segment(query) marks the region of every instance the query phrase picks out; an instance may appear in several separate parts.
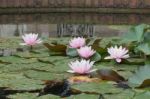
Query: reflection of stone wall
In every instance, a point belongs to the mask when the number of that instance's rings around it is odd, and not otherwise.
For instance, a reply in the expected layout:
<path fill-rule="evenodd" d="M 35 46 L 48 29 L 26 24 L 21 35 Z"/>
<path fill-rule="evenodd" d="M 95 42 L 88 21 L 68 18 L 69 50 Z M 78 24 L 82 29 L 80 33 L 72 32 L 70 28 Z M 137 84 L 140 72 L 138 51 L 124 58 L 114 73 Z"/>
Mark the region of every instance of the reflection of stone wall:
<path fill-rule="evenodd" d="M 101 7 L 118 8 L 150 8 L 150 0 L 0 0 L 0 7 Z"/>
<path fill-rule="evenodd" d="M 17 36 L 21 35 L 27 30 L 27 26 L 26 25 L 22 25 L 8 24 L 0 24 L 0 36 L 3 37 Z"/>
<path fill-rule="evenodd" d="M 57 27 L 57 35 L 60 37 L 65 35 L 78 36 L 82 36 L 86 35 L 89 36 L 93 36 L 94 32 L 94 25 L 90 24 L 58 24 Z"/>
<path fill-rule="evenodd" d="M 126 32 L 129 29 L 126 27 L 121 27 L 123 26 L 117 27 L 119 26 L 114 26 L 115 28 L 112 27 L 108 25 L 98 25 L 80 24 L 0 24 L 0 37 L 6 37 L 19 36 L 25 33 L 38 33 L 43 37 L 55 37 L 72 36 L 80 36 L 84 35 L 91 36 L 101 36 L 99 37 L 108 36 L 116 36 L 121 35 L 121 34 Z"/>
<path fill-rule="evenodd" d="M 19 36 L 25 33 L 38 33 L 43 37 L 57 36 L 57 32 L 56 34 L 57 29 L 55 24 L 10 24 L 12 25 L 8 24 L 0 24 L 0 37 L 6 37 Z"/>

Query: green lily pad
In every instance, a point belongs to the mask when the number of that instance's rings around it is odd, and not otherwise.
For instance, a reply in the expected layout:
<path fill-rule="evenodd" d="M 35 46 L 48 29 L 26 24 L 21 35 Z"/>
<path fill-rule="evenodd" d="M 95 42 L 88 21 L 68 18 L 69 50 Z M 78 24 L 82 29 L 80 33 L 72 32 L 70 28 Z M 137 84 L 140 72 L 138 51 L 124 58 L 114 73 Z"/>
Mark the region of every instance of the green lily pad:
<path fill-rule="evenodd" d="M 135 41 L 140 42 L 144 39 L 142 39 L 144 36 L 145 28 L 146 30 L 147 26 L 146 24 L 142 24 L 131 28 L 129 32 L 124 35 L 123 38 L 125 41 L 131 41 L 129 42 Z"/>
<path fill-rule="evenodd" d="M 77 49 L 73 48 L 67 48 L 66 52 L 68 56 L 74 57 L 78 56 L 78 54 Z"/>
<path fill-rule="evenodd" d="M 104 97 L 106 99 L 132 99 L 134 96 L 134 92 L 131 90 L 125 90 L 123 91 L 119 92 L 121 93 L 113 94 L 109 95 L 111 94 L 105 94 Z"/>
<path fill-rule="evenodd" d="M 137 48 L 145 54 L 148 55 L 150 55 L 150 44 L 146 43 L 142 44 L 140 44 Z"/>
<path fill-rule="evenodd" d="M 46 80 L 57 80 L 55 79 L 60 80 L 62 80 L 68 78 L 70 75 L 71 77 L 71 75 L 67 73 L 62 73 L 64 74 L 60 73 L 57 74 L 57 73 L 46 72 L 42 71 L 44 72 L 40 71 L 28 70 L 30 71 L 27 71 L 23 74 L 25 75 L 29 78 L 40 80 L 43 80 L 41 81 Z"/>
<path fill-rule="evenodd" d="M 129 81 L 130 86 L 135 87 L 140 87 L 142 83 L 145 84 L 143 82 L 148 79 L 150 79 L 150 72 L 149 74 L 150 70 L 150 66 L 148 65 L 144 66 L 143 66 L 138 69 L 140 70 L 137 70 L 135 74 L 129 78 L 128 83 Z M 147 86 L 147 85 L 146 84 L 146 86 Z M 149 84 L 149 86 L 150 86 L 150 85 Z"/>
<path fill-rule="evenodd" d="M 118 88 L 116 88 L 113 84 L 115 83 L 111 82 L 102 82 L 96 83 L 92 82 L 94 83 L 84 83 L 73 85 L 72 84 L 72 88 L 79 90 L 83 92 L 94 92 L 103 94 L 106 93 L 117 93 L 123 90 L 124 89 Z"/>
<path fill-rule="evenodd" d="M 8 56 L 10 57 L 0 57 L 0 60 L 4 62 L 13 63 L 20 64 L 18 63 L 26 64 L 33 63 L 37 62 L 37 59 L 34 58 L 30 59 L 23 59 L 18 57 L 12 56 Z"/>
<path fill-rule="evenodd" d="M 55 95 L 51 95 L 51 94 L 38 97 L 38 93 L 18 93 L 14 95 L 9 95 L 8 98 L 15 99 L 60 99 L 60 97 Z"/>
<path fill-rule="evenodd" d="M 24 74 L 16 74 L 18 73 L 14 74 L 15 73 L 11 74 L 3 73 L 1 74 L 0 75 L 0 79 L 4 79 L 2 80 L 0 80 L 0 87 L 6 87 L 10 88 L 14 90 L 30 90 L 39 89 L 43 87 L 43 84 L 42 86 L 43 82 L 39 80 L 37 80 L 29 79 L 24 76 L 22 75 Z"/>
<path fill-rule="evenodd" d="M 17 53 L 14 55 L 21 58 L 30 58 L 28 59 L 32 58 L 36 58 L 45 57 L 49 57 L 49 54 L 44 52 L 42 53 L 35 53 L 27 51 L 23 52 Z"/>
<path fill-rule="evenodd" d="M 90 94 L 82 94 L 78 95 L 73 95 L 65 99 L 99 99 L 99 95 L 96 95 L 92 94 L 94 95 Z"/>
<path fill-rule="evenodd" d="M 91 60 L 96 62 L 101 60 L 101 55 L 100 54 L 96 52 L 91 58 Z"/>
<path fill-rule="evenodd" d="M 150 95 L 150 91 L 146 91 L 146 92 L 136 94 L 136 96 L 132 99 L 149 99 Z"/>

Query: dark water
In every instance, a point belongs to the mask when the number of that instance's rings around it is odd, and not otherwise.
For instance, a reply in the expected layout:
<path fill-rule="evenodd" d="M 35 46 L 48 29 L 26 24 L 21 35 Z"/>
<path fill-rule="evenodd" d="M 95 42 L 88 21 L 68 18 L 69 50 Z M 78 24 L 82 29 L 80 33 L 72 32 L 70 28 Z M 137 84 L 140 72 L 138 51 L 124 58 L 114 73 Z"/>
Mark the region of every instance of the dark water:
<path fill-rule="evenodd" d="M 119 36 L 123 34 L 124 33 L 126 33 L 130 26 L 131 25 L 136 24 L 145 23 L 149 22 L 150 15 L 146 15 L 126 14 L 107 14 L 89 13 L 52 13 L 48 14 L 27 14 L 7 15 L 0 15 L 0 37 L 6 37 L 19 36 L 23 34 L 24 33 L 31 33 L 29 32 L 39 33 L 41 36 L 46 37 L 52 37 L 71 36 L 83 35 L 94 36 Z"/>

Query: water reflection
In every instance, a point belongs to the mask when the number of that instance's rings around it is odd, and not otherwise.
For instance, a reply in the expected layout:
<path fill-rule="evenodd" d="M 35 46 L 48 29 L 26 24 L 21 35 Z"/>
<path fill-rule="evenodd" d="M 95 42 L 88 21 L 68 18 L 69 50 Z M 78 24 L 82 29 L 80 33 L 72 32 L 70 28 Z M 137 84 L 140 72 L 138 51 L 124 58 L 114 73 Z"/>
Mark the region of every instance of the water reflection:
<path fill-rule="evenodd" d="M 8 15 L 0 15 L 0 37 L 6 37 L 19 36 L 23 34 L 24 33 L 31 33 L 29 32 L 39 33 L 41 36 L 46 37 L 55 37 L 70 36 L 85 35 L 85 34 L 89 36 L 117 36 L 121 35 L 127 31 L 129 27 L 130 24 L 134 24 L 145 23 L 149 22 L 150 15 L 146 15 L 128 14 L 107 14 L 89 13 L 53 13 L 49 14 L 28 14 Z"/>
<path fill-rule="evenodd" d="M 91 37 L 92 36 L 119 36 L 126 32 L 127 31 L 129 27 L 127 26 L 105 25 L 101 25 L 83 24 L 1 24 L 0 27 L 0 37 L 8 37 L 19 36 L 25 33 L 38 33 L 43 37 L 55 37 L 72 36 L 79 36 L 86 35 Z"/>

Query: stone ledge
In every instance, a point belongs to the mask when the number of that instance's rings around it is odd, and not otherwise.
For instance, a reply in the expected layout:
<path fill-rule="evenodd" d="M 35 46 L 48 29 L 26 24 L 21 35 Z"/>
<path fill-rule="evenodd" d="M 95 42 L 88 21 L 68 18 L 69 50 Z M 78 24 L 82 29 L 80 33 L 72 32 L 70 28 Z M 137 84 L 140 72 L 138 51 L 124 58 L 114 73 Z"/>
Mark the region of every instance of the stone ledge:
<path fill-rule="evenodd" d="M 81 13 L 80 12 L 88 13 L 90 12 L 93 13 L 91 12 L 110 14 L 110 13 L 117 14 L 150 14 L 150 9 L 137 9 L 123 8 L 117 9 L 119 8 L 0 8 L 0 14 L 12 14 L 19 13 L 24 14 L 33 13 L 31 14 L 36 13 L 52 13 L 57 12 L 62 13 L 60 12 L 64 13 L 77 12 Z"/>

